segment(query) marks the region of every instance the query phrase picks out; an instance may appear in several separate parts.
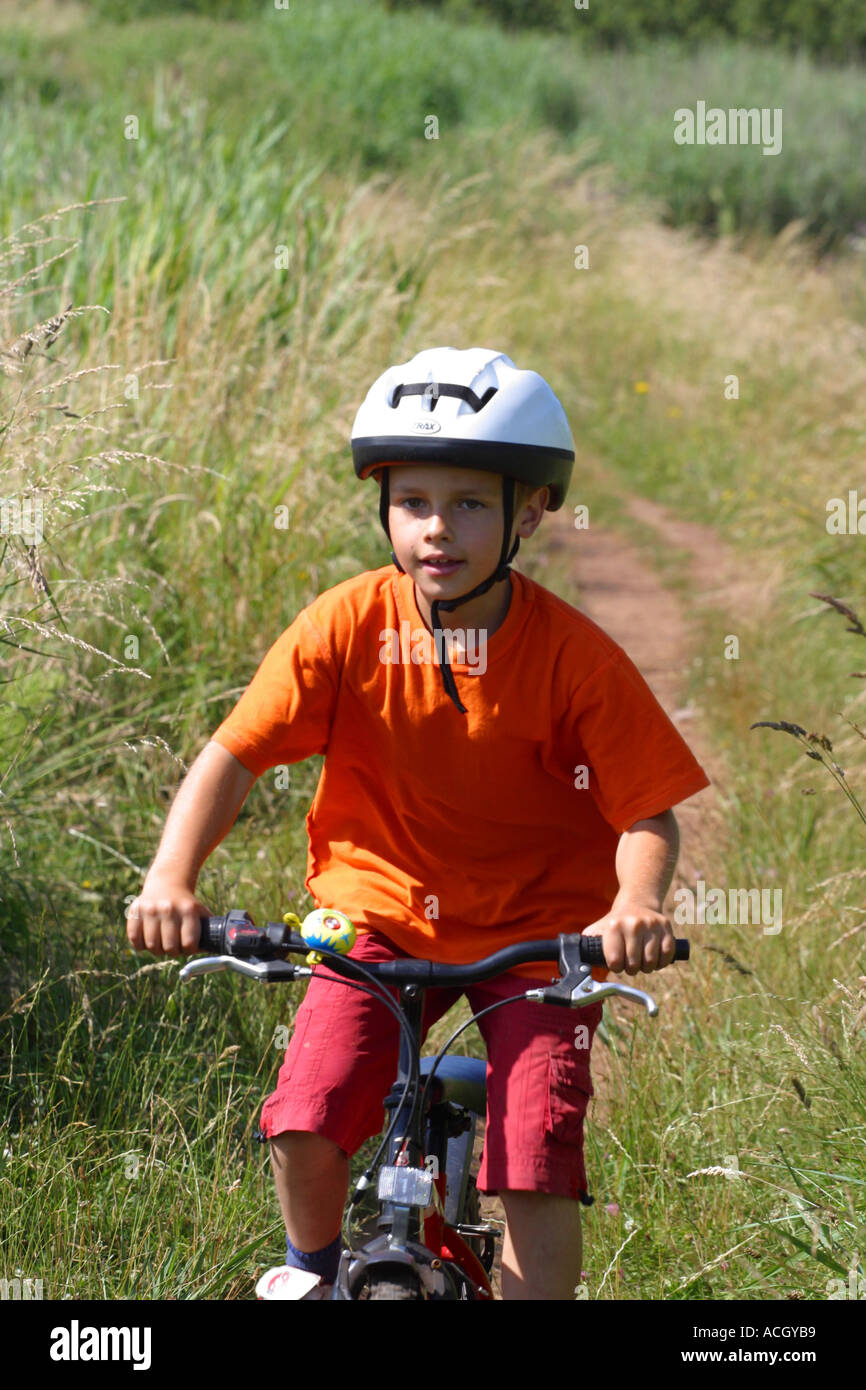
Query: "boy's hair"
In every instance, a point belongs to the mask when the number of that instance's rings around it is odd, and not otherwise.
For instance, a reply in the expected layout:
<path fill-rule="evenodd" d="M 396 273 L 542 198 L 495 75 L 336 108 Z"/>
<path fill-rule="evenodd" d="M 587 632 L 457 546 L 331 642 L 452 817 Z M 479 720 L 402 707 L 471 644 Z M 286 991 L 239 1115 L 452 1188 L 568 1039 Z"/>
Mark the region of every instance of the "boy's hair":
<path fill-rule="evenodd" d="M 540 490 L 539 485 L 532 483 L 526 483 L 515 479 L 514 492 L 514 514 L 517 515 L 520 510 L 534 493 Z"/>

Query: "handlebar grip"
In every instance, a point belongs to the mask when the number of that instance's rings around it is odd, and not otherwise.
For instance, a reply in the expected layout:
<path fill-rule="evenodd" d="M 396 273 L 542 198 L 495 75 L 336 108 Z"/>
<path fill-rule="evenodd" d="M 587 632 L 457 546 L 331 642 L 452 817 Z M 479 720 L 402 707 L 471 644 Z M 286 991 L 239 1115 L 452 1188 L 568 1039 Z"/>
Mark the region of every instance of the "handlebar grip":
<path fill-rule="evenodd" d="M 581 936 L 580 953 L 582 961 L 586 964 L 605 967 L 606 963 L 603 950 L 603 937 L 599 935 Z M 675 952 L 671 962 L 679 960 L 686 960 L 690 958 L 690 940 L 685 938 L 675 938 Z"/>
<path fill-rule="evenodd" d="M 225 941 L 224 935 L 225 931 L 225 916 L 202 916 L 200 919 L 201 929 L 198 950 L 203 952 L 208 951 L 218 954 L 223 952 Z"/>
<path fill-rule="evenodd" d="M 275 951 L 286 931 L 285 924 L 270 924 L 265 928 L 257 928 L 248 912 L 236 908 L 221 916 L 200 916 L 200 928 L 199 951 L 220 955 L 224 954 L 247 959 L 254 957 L 275 958 Z M 272 934 L 271 927 L 275 930 L 276 935 Z"/>

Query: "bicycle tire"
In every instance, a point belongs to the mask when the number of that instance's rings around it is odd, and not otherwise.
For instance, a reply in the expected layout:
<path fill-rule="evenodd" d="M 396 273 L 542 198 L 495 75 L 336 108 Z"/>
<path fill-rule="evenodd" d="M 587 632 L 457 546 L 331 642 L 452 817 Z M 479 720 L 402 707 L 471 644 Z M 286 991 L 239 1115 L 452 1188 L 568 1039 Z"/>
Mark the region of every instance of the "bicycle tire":
<path fill-rule="evenodd" d="M 370 1270 L 368 1300 L 390 1301 L 421 1300 L 423 1296 L 419 1280 L 411 1269 L 392 1268 L 379 1271 L 375 1269 Z"/>

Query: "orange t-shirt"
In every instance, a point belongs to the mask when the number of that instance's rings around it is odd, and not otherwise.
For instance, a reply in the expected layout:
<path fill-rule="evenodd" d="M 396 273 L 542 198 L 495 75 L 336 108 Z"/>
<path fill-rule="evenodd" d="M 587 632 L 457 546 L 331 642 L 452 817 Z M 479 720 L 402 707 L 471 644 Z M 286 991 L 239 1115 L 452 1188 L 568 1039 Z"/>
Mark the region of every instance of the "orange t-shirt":
<path fill-rule="evenodd" d="M 511 571 L 512 598 L 504 622 L 480 651 L 467 644 L 464 664 L 450 660 L 465 716 L 444 690 L 431 636 L 418 611 L 412 578 L 389 564 L 338 583 L 303 609 L 267 652 L 247 689 L 212 737 L 255 774 L 320 753 L 326 758 L 306 823 L 309 845 L 306 885 L 317 906 L 341 909 L 362 929 L 377 929 L 414 957 L 465 964 L 518 941 L 579 931 L 606 914 L 618 890 L 614 859 L 620 834 L 637 820 L 659 814 L 710 784 L 705 773 L 623 649 L 587 616 L 520 572 Z M 547 980 L 557 973 L 554 963 L 518 965 L 514 974 Z"/>

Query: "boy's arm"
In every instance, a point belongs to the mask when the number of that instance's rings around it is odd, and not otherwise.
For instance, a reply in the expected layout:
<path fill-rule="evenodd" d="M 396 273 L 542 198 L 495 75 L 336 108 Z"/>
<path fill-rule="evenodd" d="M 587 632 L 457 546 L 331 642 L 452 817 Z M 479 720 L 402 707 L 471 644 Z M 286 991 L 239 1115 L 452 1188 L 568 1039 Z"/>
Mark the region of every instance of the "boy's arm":
<path fill-rule="evenodd" d="M 203 862 L 229 831 L 256 777 L 233 754 L 212 740 L 201 751 L 183 781 L 172 804 L 155 858 L 147 873 L 140 895 L 130 906 L 127 916 L 127 936 L 133 948 L 174 955 L 195 951 L 200 937 L 200 916 L 208 913 L 193 891 Z"/>
<path fill-rule="evenodd" d="M 585 929 L 585 934 L 602 934 L 608 970 L 633 974 L 661 969 L 673 959 L 675 939 L 669 922 L 663 911 L 663 903 L 672 879 L 679 852 L 679 830 L 673 811 L 669 809 L 662 814 L 637 821 L 621 835 L 616 852 L 616 869 L 620 887 L 607 915 Z"/>

